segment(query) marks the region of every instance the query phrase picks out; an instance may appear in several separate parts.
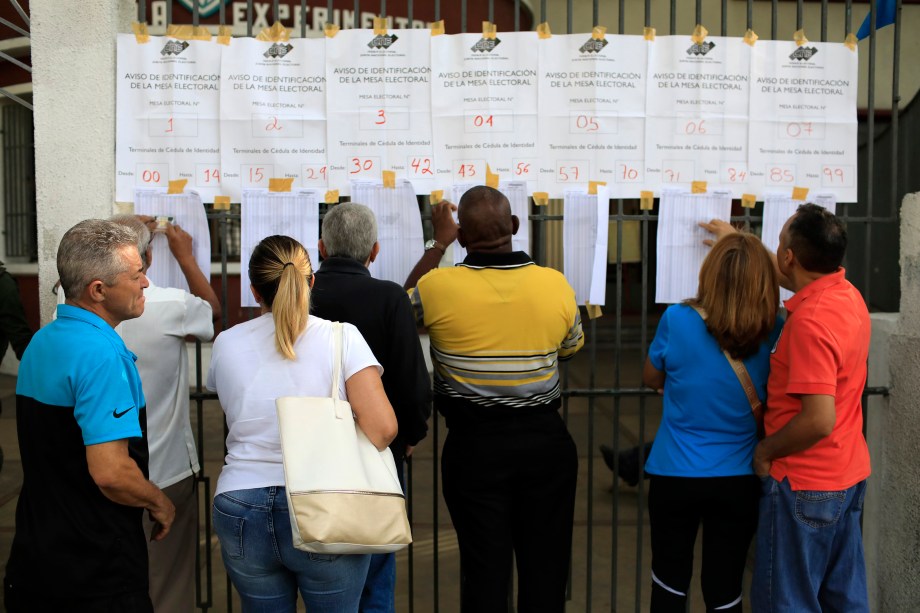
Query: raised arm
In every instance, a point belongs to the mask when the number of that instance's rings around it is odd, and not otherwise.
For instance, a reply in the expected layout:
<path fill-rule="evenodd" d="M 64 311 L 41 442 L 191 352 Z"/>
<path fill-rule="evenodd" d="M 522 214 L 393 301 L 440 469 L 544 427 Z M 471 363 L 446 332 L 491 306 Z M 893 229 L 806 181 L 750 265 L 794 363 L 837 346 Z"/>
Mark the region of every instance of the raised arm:
<path fill-rule="evenodd" d="M 169 223 L 165 231 L 166 236 L 170 250 L 176 259 L 188 283 L 190 293 L 208 302 L 211 306 L 213 320 L 217 320 L 221 314 L 221 305 L 214 290 L 207 279 L 198 266 L 194 256 L 192 236 L 178 225 Z"/>
<path fill-rule="evenodd" d="M 422 256 L 410 273 L 404 285 L 404 289 L 409 290 L 415 287 L 419 279 L 431 270 L 437 267 L 448 246 L 456 240 L 459 226 L 453 221 L 452 212 L 457 210 L 457 206 L 447 201 L 431 206 L 432 222 L 434 233 L 435 247 L 424 252 Z"/>
<path fill-rule="evenodd" d="M 703 241 L 705 245 L 710 246 L 723 237 L 733 233 L 739 232 L 736 228 L 726 221 L 718 219 L 714 219 L 709 222 L 702 222 L 698 225 L 704 229 L 713 234 L 715 238 L 711 239 L 707 239 Z M 768 250 L 776 272 L 780 286 L 793 292 L 794 290 L 791 280 L 781 272 L 778 265 L 776 253 Z"/>

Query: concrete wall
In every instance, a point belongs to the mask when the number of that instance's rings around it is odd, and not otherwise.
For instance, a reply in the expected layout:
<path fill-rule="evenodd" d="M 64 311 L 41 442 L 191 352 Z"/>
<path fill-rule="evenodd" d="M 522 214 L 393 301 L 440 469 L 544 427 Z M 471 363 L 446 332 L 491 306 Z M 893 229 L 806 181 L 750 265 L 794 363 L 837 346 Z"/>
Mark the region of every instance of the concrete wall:
<path fill-rule="evenodd" d="M 883 480 L 885 472 L 885 447 L 890 398 L 880 396 L 869 396 L 866 409 L 866 428 L 872 466 L 872 475 L 868 481 L 864 512 L 864 545 L 871 610 L 878 611 L 880 584 L 884 579 L 880 574 L 880 542 L 885 533 L 887 509 L 883 497 Z M 872 313 L 872 336 L 868 363 L 869 367 L 867 386 L 872 387 L 890 387 L 890 371 L 889 367 L 891 338 L 897 331 L 899 313 Z"/>
<path fill-rule="evenodd" d="M 116 33 L 129 31 L 136 5 L 130 0 L 32 0 L 31 5 L 31 38 L 33 71 L 40 296 L 43 323 L 49 321 L 55 299 L 49 290 L 57 279 L 55 260 L 57 246 L 63 233 L 83 218 L 107 218 L 113 212 L 115 167 L 115 64 Z"/>
<path fill-rule="evenodd" d="M 920 482 L 920 472 L 917 468 L 917 449 L 920 442 L 920 194 L 914 193 L 904 199 L 901 210 L 901 293 L 900 320 L 889 346 L 889 363 L 891 382 L 891 396 L 884 417 L 884 446 L 881 458 L 882 471 L 876 471 L 876 479 L 880 481 L 880 504 L 884 513 L 878 517 L 878 612 L 893 613 L 917 610 L 917 597 L 920 592 Z"/>

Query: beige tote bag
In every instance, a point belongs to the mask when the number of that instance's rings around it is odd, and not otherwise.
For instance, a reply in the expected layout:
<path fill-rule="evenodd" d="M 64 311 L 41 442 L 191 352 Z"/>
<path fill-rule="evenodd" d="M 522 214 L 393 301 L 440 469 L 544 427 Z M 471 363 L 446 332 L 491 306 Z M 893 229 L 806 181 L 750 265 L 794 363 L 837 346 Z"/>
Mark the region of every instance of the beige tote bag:
<path fill-rule="evenodd" d="M 387 553 L 400 550 L 412 542 L 405 501 L 398 479 L 394 459 L 390 450 L 378 451 L 355 422 L 350 403 L 339 398 L 338 387 L 342 365 L 342 323 L 334 324 L 335 350 L 331 397 L 281 397 L 276 400 L 286 488 L 294 547 L 314 553 L 337 554 Z"/>

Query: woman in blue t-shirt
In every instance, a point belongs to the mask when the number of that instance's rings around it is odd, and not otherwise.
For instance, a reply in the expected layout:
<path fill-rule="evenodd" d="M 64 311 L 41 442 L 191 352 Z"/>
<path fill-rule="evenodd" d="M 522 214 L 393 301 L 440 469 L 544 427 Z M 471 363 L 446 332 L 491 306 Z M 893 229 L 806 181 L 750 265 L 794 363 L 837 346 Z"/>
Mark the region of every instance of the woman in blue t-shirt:
<path fill-rule="evenodd" d="M 760 427 L 741 383 L 724 351 L 745 365 L 761 402 L 765 401 L 770 352 L 781 331 L 782 320 L 777 317 L 779 298 L 777 275 L 771 257 L 759 239 L 750 234 L 737 233 L 719 240 L 701 266 L 697 298 L 667 308 L 661 319 L 644 368 L 643 381 L 647 386 L 663 391 L 663 417 L 645 469 L 651 476 L 649 498 L 652 550 L 652 613 L 684 612 L 692 573 L 694 545 L 699 526 L 703 525 L 702 590 L 707 611 L 734 612 L 742 611 L 742 581 L 747 551 L 757 524 L 759 483 L 752 469 L 752 458 Z"/>

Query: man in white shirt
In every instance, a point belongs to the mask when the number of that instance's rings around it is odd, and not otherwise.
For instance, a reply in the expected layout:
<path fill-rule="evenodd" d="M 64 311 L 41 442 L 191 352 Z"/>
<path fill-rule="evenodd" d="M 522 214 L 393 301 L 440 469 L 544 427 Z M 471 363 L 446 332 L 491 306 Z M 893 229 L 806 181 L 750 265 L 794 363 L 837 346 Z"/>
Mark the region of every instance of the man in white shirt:
<path fill-rule="evenodd" d="M 156 612 L 179 613 L 195 609 L 195 554 L 197 546 L 198 507 L 194 475 L 200 468 L 189 416 L 189 391 L 186 337 L 191 336 L 206 342 L 213 337 L 213 321 L 221 314 L 221 306 L 208 280 L 199 268 L 194 257 L 192 236 L 176 225 L 167 224 L 163 231 L 173 254 L 185 276 L 191 293 L 175 288 L 156 287 L 153 283 L 145 290 L 146 306 L 142 316 L 122 323 L 116 329 L 128 348 L 139 356 L 136 363 L 147 400 L 147 421 L 150 480 L 163 490 L 176 507 L 176 518 L 170 538 L 148 543 L 151 598 Z M 156 228 L 155 219 L 143 216 L 115 216 L 112 221 L 130 227 L 138 234 L 138 249 L 142 255 L 145 273 L 150 266 L 152 255 L 150 227 Z M 145 518 L 145 527 L 149 535 L 153 523 Z"/>

